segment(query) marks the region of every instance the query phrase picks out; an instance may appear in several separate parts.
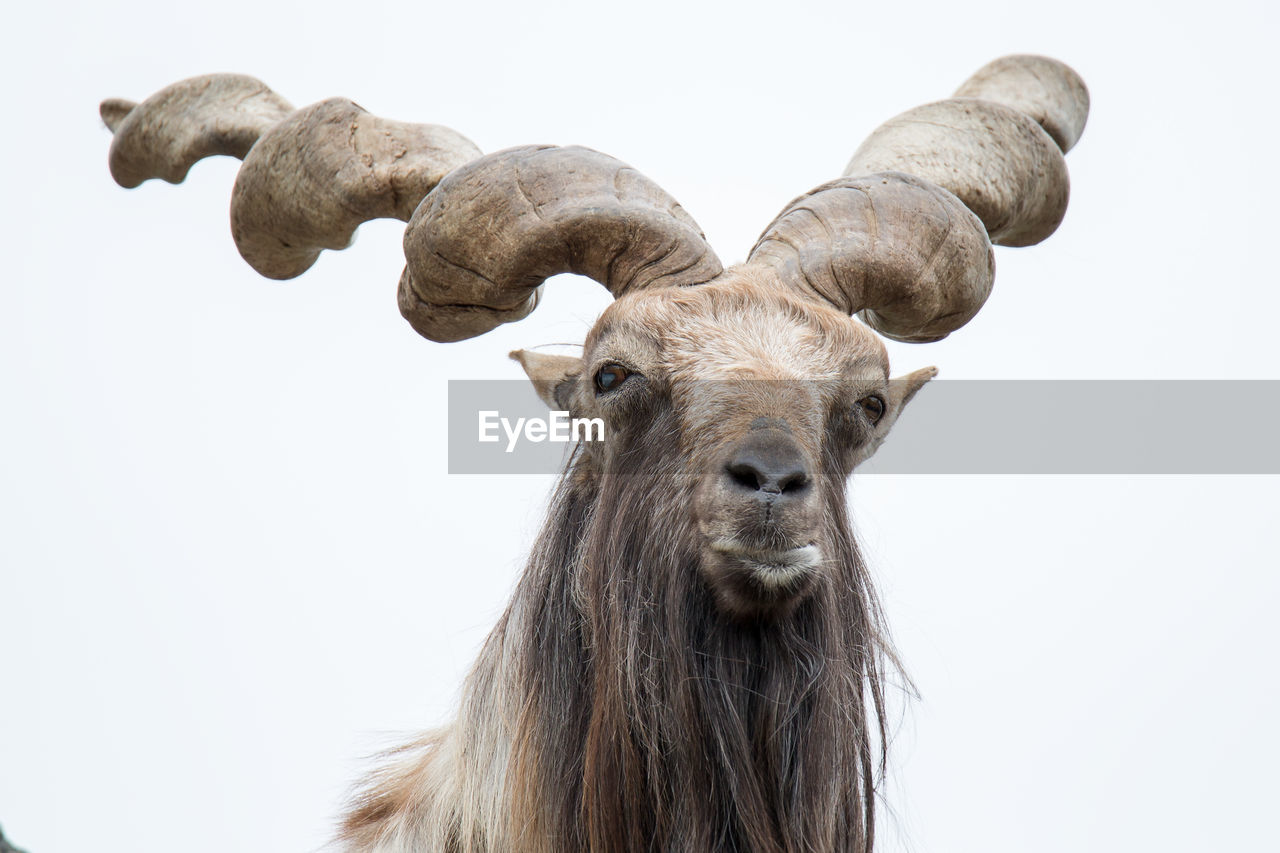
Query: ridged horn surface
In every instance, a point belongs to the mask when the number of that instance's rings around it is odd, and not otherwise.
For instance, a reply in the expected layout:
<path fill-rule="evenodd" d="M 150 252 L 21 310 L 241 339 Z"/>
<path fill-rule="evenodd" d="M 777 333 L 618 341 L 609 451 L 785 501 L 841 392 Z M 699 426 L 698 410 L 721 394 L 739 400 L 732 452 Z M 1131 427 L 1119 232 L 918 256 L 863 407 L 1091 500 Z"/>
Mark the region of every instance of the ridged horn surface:
<path fill-rule="evenodd" d="M 956 98 L 976 98 L 1003 104 L 1028 115 L 1040 124 L 1065 154 L 1078 140 L 1086 124 L 1090 102 L 1087 88 L 1080 76 L 1066 64 L 1048 57 L 1032 55 L 1011 55 L 997 59 L 978 70 L 954 93 Z"/>
<path fill-rule="evenodd" d="M 109 168 L 117 184 L 130 189 L 154 177 L 176 184 L 183 181 L 194 163 L 208 156 L 227 155 L 242 159 L 263 133 L 294 110 L 291 105 L 256 78 L 235 74 L 211 74 L 186 79 L 165 88 L 138 104 L 122 99 L 103 100 L 99 113 L 114 135 L 109 155 Z"/>
<path fill-rule="evenodd" d="M 859 313 L 865 322 L 887 337 L 908 342 L 937 341 L 969 321 L 979 310 L 990 292 L 994 275 L 993 251 L 981 220 L 951 193 L 928 181 L 909 174 L 893 172 L 832 181 L 793 201 L 767 228 L 751 252 L 748 263 L 772 266 L 781 280 L 850 314 Z"/>
<path fill-rule="evenodd" d="M 334 98 L 298 110 L 266 131 L 245 157 L 235 183 L 231 204 L 232 235 L 242 256 L 258 273 L 273 279 L 291 279 L 311 267 L 323 249 L 342 249 L 349 245 L 356 228 L 370 219 L 395 218 L 408 222 L 418 204 L 449 171 L 482 155 L 469 139 L 446 127 L 393 121 L 374 116 L 348 99 Z"/>
<path fill-rule="evenodd" d="M 1009 246 L 1031 246 L 1049 237 L 1063 220 L 1069 196 L 1069 179 L 1063 155 L 1057 144 L 1031 116 L 1005 105 L 978 99 L 963 98 L 936 102 L 912 109 L 878 127 L 854 154 L 844 175 L 857 176 L 896 170 L 921 177 L 953 193 L 983 221 L 992 243 Z"/>
<path fill-rule="evenodd" d="M 398 296 L 402 313 L 420 334 L 435 341 L 455 341 L 479 335 L 500 324 L 522 318 L 535 307 L 540 284 L 549 276 L 566 272 L 589 276 L 618 296 L 639 287 L 697 285 L 716 277 L 723 269 L 694 220 L 660 187 L 617 159 L 580 147 L 529 146 L 501 151 L 472 162 L 446 176 L 417 209 L 406 230 L 404 245 L 407 262 Z"/>

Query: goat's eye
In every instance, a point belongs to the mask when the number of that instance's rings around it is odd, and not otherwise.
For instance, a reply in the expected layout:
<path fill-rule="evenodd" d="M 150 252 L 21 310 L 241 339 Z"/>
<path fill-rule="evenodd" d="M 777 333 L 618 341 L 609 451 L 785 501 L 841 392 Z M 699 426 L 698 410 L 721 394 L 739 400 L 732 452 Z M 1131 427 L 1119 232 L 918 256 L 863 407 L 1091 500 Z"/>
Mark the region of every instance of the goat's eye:
<path fill-rule="evenodd" d="M 596 388 L 601 392 L 607 392 L 616 388 L 631 375 L 629 371 L 621 365 L 614 363 L 609 363 L 600 368 L 595 377 Z"/>
<path fill-rule="evenodd" d="M 879 395 L 870 395 L 859 400 L 858 405 L 867 416 L 873 425 L 879 422 L 884 415 L 886 406 L 884 401 Z"/>

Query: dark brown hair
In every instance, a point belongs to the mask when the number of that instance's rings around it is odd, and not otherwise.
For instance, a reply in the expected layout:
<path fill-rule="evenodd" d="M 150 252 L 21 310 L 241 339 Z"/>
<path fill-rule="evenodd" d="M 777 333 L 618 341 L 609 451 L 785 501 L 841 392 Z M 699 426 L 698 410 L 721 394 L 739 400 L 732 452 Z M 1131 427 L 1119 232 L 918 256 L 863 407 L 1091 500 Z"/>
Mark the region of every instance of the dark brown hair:
<path fill-rule="evenodd" d="M 641 435 L 602 473 L 579 459 L 562 480 L 528 567 L 511 605 L 530 629 L 504 640 L 524 644 L 517 652 L 523 697 L 508 780 L 512 795 L 511 837 L 517 849 L 606 853 L 737 851 L 756 853 L 871 850 L 876 781 L 883 771 L 885 669 L 894 666 L 868 574 L 848 523 L 840 462 L 829 458 L 824 518 L 827 559 L 814 592 L 790 611 L 770 620 L 740 620 L 722 611 L 697 569 L 699 538 L 690 515 L 691 491 L 664 437 L 676 434 L 669 407 L 656 413 Z"/>

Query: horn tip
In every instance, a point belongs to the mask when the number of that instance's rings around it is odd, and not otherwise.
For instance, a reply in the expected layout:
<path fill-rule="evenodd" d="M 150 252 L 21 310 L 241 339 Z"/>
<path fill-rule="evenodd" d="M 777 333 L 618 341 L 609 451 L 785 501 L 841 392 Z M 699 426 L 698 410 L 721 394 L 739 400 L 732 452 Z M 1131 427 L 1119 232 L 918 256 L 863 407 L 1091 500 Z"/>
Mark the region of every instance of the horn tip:
<path fill-rule="evenodd" d="M 137 105 L 137 103 L 126 99 L 114 98 L 108 98 L 101 102 L 99 108 L 99 114 L 108 129 L 115 133 L 121 124 Z"/>

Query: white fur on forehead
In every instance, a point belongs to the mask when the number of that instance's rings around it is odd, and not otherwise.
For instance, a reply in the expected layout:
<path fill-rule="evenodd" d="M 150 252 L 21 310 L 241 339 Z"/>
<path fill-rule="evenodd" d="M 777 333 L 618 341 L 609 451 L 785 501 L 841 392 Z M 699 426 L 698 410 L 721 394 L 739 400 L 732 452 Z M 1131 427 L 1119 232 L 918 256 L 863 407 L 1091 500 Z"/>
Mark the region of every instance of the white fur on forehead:
<path fill-rule="evenodd" d="M 760 306 L 717 312 L 710 316 L 690 314 L 663 334 L 666 360 L 673 372 L 696 378 L 723 376 L 749 376 L 762 379 L 798 379 L 821 380 L 838 378 L 844 371 L 851 354 L 840 349 L 832 337 L 808 324 Z"/>
<path fill-rule="evenodd" d="M 880 339 L 862 324 L 826 305 L 792 295 L 770 281 L 761 281 L 735 270 L 716 282 L 695 288 L 651 292 L 614 304 L 606 314 L 610 321 L 643 328 L 660 342 L 658 348 L 667 367 L 674 373 L 690 378 L 739 377 L 822 380 L 845 376 L 852 365 L 864 365 L 872 374 L 887 375 L 887 354 Z"/>

